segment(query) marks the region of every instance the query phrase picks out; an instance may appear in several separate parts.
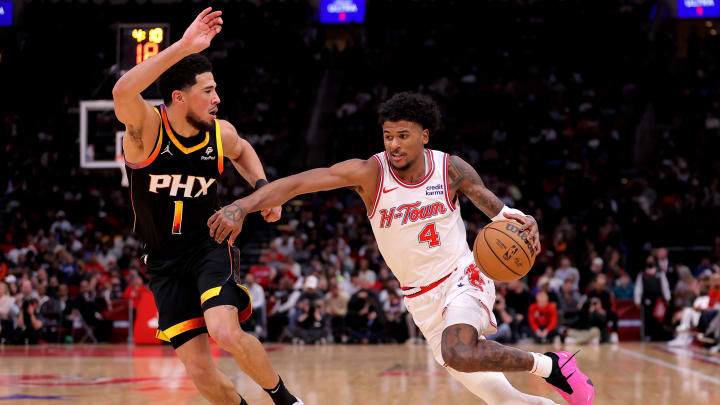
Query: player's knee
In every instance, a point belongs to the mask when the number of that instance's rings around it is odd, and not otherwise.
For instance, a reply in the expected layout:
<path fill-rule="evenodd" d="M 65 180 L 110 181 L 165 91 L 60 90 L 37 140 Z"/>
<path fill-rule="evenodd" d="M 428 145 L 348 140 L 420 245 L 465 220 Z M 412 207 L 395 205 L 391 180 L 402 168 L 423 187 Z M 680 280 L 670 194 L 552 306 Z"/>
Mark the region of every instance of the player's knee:
<path fill-rule="evenodd" d="M 457 371 L 464 372 L 470 372 L 477 371 L 472 366 L 471 361 L 471 357 L 459 350 L 454 345 L 449 347 L 443 348 L 442 355 L 445 362 L 447 366 Z"/>
<path fill-rule="evenodd" d="M 240 335 L 241 331 L 238 325 L 230 325 L 216 324 L 214 325 L 208 325 L 208 331 L 210 336 L 223 348 L 231 348 L 240 345 Z"/>
<path fill-rule="evenodd" d="M 477 371 L 473 359 L 473 353 L 476 349 L 475 345 L 469 345 L 459 341 L 454 341 L 448 338 L 447 338 L 444 333 L 441 344 L 441 351 L 444 362 L 449 367 L 457 371 L 464 372 L 470 372 Z"/>

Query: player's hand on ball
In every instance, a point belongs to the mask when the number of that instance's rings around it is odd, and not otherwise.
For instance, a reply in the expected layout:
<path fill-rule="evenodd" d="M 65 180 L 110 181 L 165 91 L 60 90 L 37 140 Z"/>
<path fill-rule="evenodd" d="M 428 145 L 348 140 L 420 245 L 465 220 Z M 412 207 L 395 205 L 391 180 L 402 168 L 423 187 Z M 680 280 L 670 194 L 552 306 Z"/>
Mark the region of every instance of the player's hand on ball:
<path fill-rule="evenodd" d="M 229 245 L 233 245 L 235 240 L 241 231 L 244 219 L 247 214 L 247 208 L 246 210 L 238 200 L 233 203 L 224 207 L 211 216 L 207 223 L 210 231 L 210 236 L 218 242 L 216 243 L 222 243 L 227 237 Z"/>
<path fill-rule="evenodd" d="M 533 249 L 538 253 L 541 251 L 541 247 L 540 243 L 538 225 L 535 219 L 531 215 L 527 215 L 511 214 L 506 212 L 502 215 L 509 219 L 512 219 L 520 223 L 522 226 L 520 229 L 520 233 L 527 232 L 527 236 L 528 240 L 532 242 Z"/>
<path fill-rule="evenodd" d="M 181 40 L 183 47 L 192 53 L 198 53 L 209 47 L 212 39 L 221 31 L 223 22 L 221 17 L 222 11 L 212 11 L 212 7 L 208 7 L 199 14 L 186 30 Z"/>
<path fill-rule="evenodd" d="M 262 210 L 261 213 L 265 221 L 269 223 L 278 221 L 281 217 L 282 209 L 282 207 L 278 206 L 279 207 L 275 207 L 268 209 Z"/>

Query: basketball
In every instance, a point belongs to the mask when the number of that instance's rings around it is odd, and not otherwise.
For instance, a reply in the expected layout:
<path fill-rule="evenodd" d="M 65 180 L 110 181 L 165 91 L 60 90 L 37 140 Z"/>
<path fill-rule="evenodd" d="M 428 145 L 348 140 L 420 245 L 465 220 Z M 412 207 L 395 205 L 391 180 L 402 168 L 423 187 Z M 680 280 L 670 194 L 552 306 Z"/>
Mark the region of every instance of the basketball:
<path fill-rule="evenodd" d="M 521 224 L 513 220 L 501 220 L 490 223 L 479 232 L 474 243 L 473 252 L 475 261 L 485 275 L 498 282 L 508 282 L 520 279 L 530 271 L 535 261 L 535 252 L 525 232 L 520 233 Z"/>

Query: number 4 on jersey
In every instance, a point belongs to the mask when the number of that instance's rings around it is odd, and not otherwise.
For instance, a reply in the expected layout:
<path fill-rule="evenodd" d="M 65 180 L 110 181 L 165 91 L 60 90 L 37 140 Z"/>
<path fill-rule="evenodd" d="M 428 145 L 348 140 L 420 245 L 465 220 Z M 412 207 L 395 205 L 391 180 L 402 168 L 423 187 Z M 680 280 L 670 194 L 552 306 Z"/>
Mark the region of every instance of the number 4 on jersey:
<path fill-rule="evenodd" d="M 422 230 L 419 234 L 419 242 L 423 243 L 427 242 L 429 247 L 435 247 L 440 246 L 440 238 L 438 233 L 436 232 L 435 223 L 428 223 Z"/>

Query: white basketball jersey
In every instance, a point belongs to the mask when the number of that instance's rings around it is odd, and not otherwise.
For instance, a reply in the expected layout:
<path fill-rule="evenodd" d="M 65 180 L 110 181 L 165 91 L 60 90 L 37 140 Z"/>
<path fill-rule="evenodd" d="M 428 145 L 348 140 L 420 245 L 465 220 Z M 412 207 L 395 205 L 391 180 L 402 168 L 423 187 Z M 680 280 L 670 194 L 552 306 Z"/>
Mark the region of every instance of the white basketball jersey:
<path fill-rule="evenodd" d="M 466 230 L 460 214 L 460 207 L 455 205 L 450 199 L 447 181 L 447 168 L 449 156 L 445 153 L 426 149 L 426 176 L 417 183 L 408 183 L 400 179 L 393 169 L 385 152 L 379 153 L 374 156 L 381 168 L 373 211 L 368 216 L 380 251 L 389 267 L 403 286 L 417 287 L 426 285 L 438 280 L 453 270 L 457 262 L 471 253 L 466 240 Z"/>

